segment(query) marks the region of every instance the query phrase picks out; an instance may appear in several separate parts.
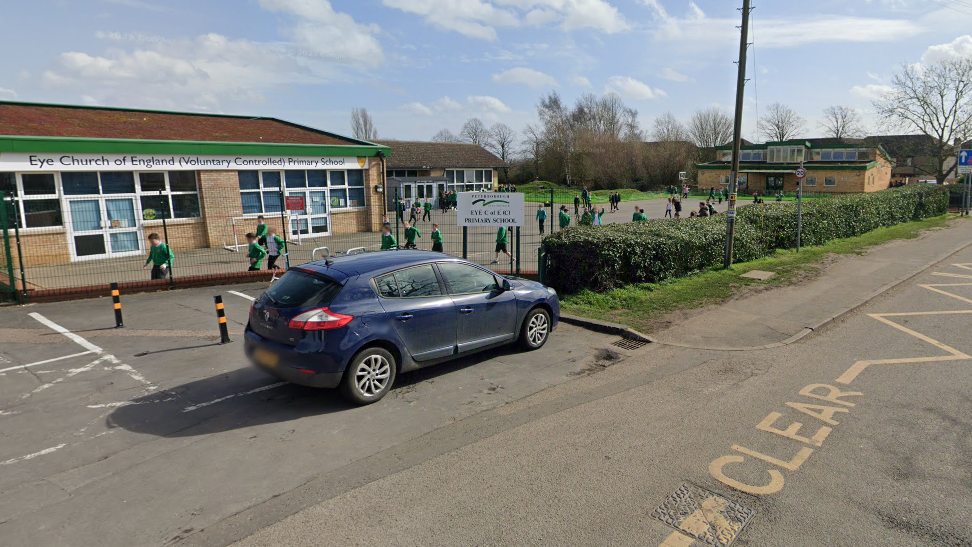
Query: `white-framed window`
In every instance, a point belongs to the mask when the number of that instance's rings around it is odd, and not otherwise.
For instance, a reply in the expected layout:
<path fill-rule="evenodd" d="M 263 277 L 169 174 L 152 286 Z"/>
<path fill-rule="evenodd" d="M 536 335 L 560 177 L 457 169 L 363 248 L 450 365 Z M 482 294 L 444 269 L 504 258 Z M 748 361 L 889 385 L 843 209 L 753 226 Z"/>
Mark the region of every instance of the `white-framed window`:
<path fill-rule="evenodd" d="M 417 170 L 390 170 L 387 174 L 388 177 L 405 178 L 416 178 L 419 176 Z"/>
<path fill-rule="evenodd" d="M 817 184 L 817 177 L 806 177 L 804 181 L 804 185 L 807 186 L 816 186 Z"/>
<path fill-rule="evenodd" d="M 724 162 L 728 162 L 732 160 L 732 151 L 730 150 L 722 150 L 724 151 L 720 151 L 720 160 Z"/>
<path fill-rule="evenodd" d="M 804 160 L 804 152 L 805 148 L 801 146 L 776 146 L 767 148 L 768 157 L 767 161 L 771 163 L 798 163 Z"/>
<path fill-rule="evenodd" d="M 814 160 L 819 161 L 832 161 L 836 162 L 851 161 L 864 161 L 870 158 L 870 149 L 823 149 L 825 150 L 814 151 L 813 156 Z"/>
<path fill-rule="evenodd" d="M 721 175 L 720 180 L 720 184 L 728 186 L 730 183 L 730 175 Z"/>
<path fill-rule="evenodd" d="M 243 214 L 279 213 L 282 209 L 280 194 L 283 189 L 287 195 L 299 194 L 305 189 L 314 191 L 313 196 L 318 196 L 320 191 L 326 192 L 327 202 L 332 210 L 360 208 L 366 206 L 365 193 L 365 176 L 363 170 L 331 171 L 322 170 L 264 171 L 243 170 L 238 173 Z"/>
<path fill-rule="evenodd" d="M 493 188 L 493 173 L 492 169 L 452 169 L 444 171 L 447 181 L 448 190 L 457 192 L 468 191 L 474 191 L 478 192 L 485 191 L 491 191 Z"/>
<path fill-rule="evenodd" d="M 178 219 L 189 218 L 201 218 L 196 174 L 194 171 L 175 171 L 171 172 L 137 172 L 138 190 L 142 212 L 148 209 L 156 210 L 156 218 Z"/>
<path fill-rule="evenodd" d="M 836 186 L 836 178 L 834 177 L 825 177 L 824 186 Z"/>
<path fill-rule="evenodd" d="M 197 218 L 201 216 L 195 171 L 174 171 L 170 172 L 65 172 L 43 173 L 0 173 L 0 190 L 14 197 L 20 229 L 60 227 L 64 225 L 62 201 L 67 198 L 91 196 L 134 197 L 142 210 L 151 209 L 156 212 L 156 218 Z"/>

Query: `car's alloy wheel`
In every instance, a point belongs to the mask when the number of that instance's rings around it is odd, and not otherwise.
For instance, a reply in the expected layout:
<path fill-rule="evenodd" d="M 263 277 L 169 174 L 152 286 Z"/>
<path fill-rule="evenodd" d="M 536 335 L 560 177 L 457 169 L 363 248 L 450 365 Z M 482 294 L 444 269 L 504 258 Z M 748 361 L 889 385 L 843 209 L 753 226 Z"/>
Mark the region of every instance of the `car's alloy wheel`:
<path fill-rule="evenodd" d="M 390 379 L 390 364 L 381 355 L 373 355 L 366 358 L 359 363 L 355 372 L 355 384 L 360 394 L 364 397 L 374 397 L 384 391 Z"/>
<path fill-rule="evenodd" d="M 342 395 L 350 401 L 360 405 L 373 403 L 384 397 L 390 390 L 395 381 L 397 366 L 395 358 L 385 349 L 378 347 L 371 347 L 360 352 L 352 359 L 344 374 L 340 387 Z"/>
<path fill-rule="evenodd" d="M 535 308 L 528 313 L 524 321 L 520 336 L 520 343 L 523 348 L 529 350 L 533 350 L 538 349 L 545 344 L 549 335 L 551 322 L 549 313 L 544 308 Z"/>
<path fill-rule="evenodd" d="M 544 314 L 537 314 L 533 316 L 528 324 L 527 334 L 532 345 L 538 346 L 542 344 L 548 334 L 549 324 Z"/>

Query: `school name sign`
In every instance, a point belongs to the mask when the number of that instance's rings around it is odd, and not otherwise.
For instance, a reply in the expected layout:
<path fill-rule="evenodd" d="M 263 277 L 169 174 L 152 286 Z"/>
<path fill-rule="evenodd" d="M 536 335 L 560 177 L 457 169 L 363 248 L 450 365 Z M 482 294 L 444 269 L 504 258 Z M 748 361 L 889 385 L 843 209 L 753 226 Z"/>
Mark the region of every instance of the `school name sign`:
<path fill-rule="evenodd" d="M 474 192 L 463 192 L 458 194 L 457 201 L 457 212 L 458 226 L 524 226 L 524 195 L 520 193 L 496 193 Z"/>
<path fill-rule="evenodd" d="M 293 170 L 321 169 L 352 170 L 368 169 L 370 160 L 366 157 L 265 156 L 178 155 L 124 154 L 74 154 L 5 152 L 0 155 L 0 171 L 138 171 L 209 170 L 237 170 L 260 169 Z"/>

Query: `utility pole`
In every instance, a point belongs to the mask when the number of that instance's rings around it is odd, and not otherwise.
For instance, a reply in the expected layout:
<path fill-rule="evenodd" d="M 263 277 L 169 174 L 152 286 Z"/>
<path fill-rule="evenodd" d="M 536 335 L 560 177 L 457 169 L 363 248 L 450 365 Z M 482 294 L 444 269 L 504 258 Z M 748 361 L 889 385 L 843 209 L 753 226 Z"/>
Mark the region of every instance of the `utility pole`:
<path fill-rule="evenodd" d="M 735 209 L 738 177 L 740 164 L 741 135 L 747 60 L 749 23 L 751 9 L 749 0 L 743 0 L 741 35 L 738 65 L 732 157 L 732 163 L 729 188 L 730 196 L 727 214 L 727 230 L 725 248 L 724 268 L 730 268 L 733 258 L 733 243 L 735 223 Z"/>

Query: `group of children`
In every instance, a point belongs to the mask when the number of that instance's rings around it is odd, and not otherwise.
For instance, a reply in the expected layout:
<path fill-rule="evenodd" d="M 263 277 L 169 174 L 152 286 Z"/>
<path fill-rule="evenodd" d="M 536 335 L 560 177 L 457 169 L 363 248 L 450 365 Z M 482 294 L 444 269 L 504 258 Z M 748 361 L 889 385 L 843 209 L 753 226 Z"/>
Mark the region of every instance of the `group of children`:
<path fill-rule="evenodd" d="M 398 249 L 398 244 L 397 240 L 393 234 L 390 223 L 387 220 L 383 223 L 380 250 Z M 405 227 L 404 234 L 406 242 L 404 246 L 405 249 L 417 249 L 416 239 L 422 237 L 421 231 L 409 222 L 404 222 Z M 443 239 L 438 223 L 433 223 L 431 236 L 433 252 L 443 252 Z"/>
<path fill-rule="evenodd" d="M 277 235 L 275 228 L 270 227 L 266 224 L 263 215 L 257 217 L 257 227 L 255 233 L 247 233 L 245 237 L 248 243 L 247 252 L 249 263 L 248 271 L 257 271 L 261 269 L 263 260 L 267 259 L 267 270 L 280 269 L 275 263 L 282 254 L 286 254 L 286 241 Z"/>

